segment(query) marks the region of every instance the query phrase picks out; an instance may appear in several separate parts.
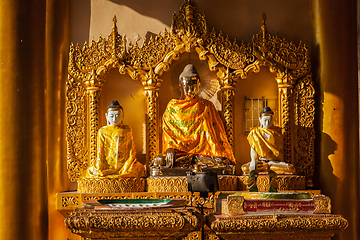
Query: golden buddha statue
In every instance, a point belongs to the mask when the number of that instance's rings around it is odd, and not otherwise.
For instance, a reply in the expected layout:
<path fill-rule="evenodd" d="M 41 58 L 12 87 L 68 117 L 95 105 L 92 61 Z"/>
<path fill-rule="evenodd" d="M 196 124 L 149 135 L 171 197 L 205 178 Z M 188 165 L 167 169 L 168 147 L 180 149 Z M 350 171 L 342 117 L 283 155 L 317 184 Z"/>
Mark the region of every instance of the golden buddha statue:
<path fill-rule="evenodd" d="M 98 134 L 97 149 L 97 158 L 95 164 L 89 167 L 86 177 L 145 177 L 145 170 L 143 165 L 136 160 L 136 153 L 135 144 L 133 140 L 133 134 L 130 126 L 123 124 L 124 113 L 121 105 L 115 100 L 113 100 L 108 107 L 105 114 L 107 122 L 107 126 L 100 128 Z"/>
<path fill-rule="evenodd" d="M 200 80 L 197 72 L 195 68 L 192 64 L 188 64 L 180 75 L 179 80 L 179 86 L 185 99 L 173 99 L 169 102 L 163 115 L 162 129 L 163 131 L 163 145 L 164 153 L 153 160 L 151 164 L 153 169 L 160 168 L 162 175 L 182 175 L 190 169 L 194 169 L 198 171 L 214 171 L 219 170 L 217 173 L 232 174 L 233 170 L 232 165 L 236 163 L 231 146 L 228 142 L 224 126 L 212 102 L 198 96 L 200 85 Z M 158 175 L 156 172 L 151 175 Z"/>
<path fill-rule="evenodd" d="M 267 172 L 272 171 L 278 174 L 296 174 L 295 167 L 291 164 L 283 162 L 283 137 L 281 132 L 281 128 L 273 126 L 273 116 L 274 114 L 270 107 L 266 107 L 261 111 L 259 120 L 261 126 L 253 129 L 249 134 L 247 138 L 251 148 L 251 162 L 244 164 L 241 168 L 244 174 L 247 174 L 255 169 L 259 172 Z"/>

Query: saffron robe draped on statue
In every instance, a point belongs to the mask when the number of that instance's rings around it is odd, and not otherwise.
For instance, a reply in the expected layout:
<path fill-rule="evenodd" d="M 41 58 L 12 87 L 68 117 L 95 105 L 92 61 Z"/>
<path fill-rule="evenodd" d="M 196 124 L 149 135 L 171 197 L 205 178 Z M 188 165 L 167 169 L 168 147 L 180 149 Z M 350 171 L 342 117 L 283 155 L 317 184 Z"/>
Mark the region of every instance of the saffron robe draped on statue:
<path fill-rule="evenodd" d="M 282 161 L 283 159 L 283 137 L 281 133 L 281 128 L 273 126 L 269 128 L 264 128 L 260 127 L 254 128 L 249 134 L 247 138 L 251 148 L 258 154 L 260 158 L 265 158 L 273 160 L 277 160 Z"/>
<path fill-rule="evenodd" d="M 227 139 L 225 129 L 221 120 L 213 104 L 209 101 L 202 98 L 185 98 L 187 99 L 181 100 L 173 99 L 169 102 L 163 115 L 163 149 L 173 148 L 187 153 L 205 156 L 224 157 L 230 160 L 230 162 L 235 164 L 235 160 L 232 149 Z"/>
<path fill-rule="evenodd" d="M 98 153 L 96 163 L 96 168 L 98 172 L 97 176 L 105 176 L 109 177 L 111 174 L 114 177 L 145 177 L 144 166 L 136 160 L 136 150 L 131 127 L 123 124 L 118 125 L 111 125 L 105 126 L 100 129 L 98 133 Z"/>

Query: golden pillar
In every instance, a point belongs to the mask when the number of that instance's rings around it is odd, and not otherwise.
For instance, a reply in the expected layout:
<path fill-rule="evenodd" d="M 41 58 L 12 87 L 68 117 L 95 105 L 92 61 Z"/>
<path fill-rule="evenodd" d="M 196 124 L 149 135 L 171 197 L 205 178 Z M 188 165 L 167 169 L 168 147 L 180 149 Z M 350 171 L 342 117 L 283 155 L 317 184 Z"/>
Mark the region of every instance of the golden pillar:
<path fill-rule="evenodd" d="M 64 217 L 56 211 L 56 194 L 60 192 L 68 190 L 69 181 L 67 173 L 66 160 L 65 123 L 65 91 L 67 75 L 68 54 L 70 42 L 70 29 L 69 25 L 70 19 L 70 0 L 46 0 L 46 44 L 45 42 L 46 57 L 45 65 L 46 69 L 46 100 L 46 132 L 47 154 L 46 158 L 47 168 L 47 188 L 48 224 L 48 240 L 60 240 L 67 239 L 68 235 L 68 231 L 63 223 Z M 40 229 L 44 229 L 43 225 Z"/>
<path fill-rule="evenodd" d="M 159 78 L 159 75 L 154 72 L 151 67 L 148 72 L 143 77 L 142 82 L 147 100 L 146 104 L 147 110 L 146 116 L 147 128 L 147 149 L 146 166 L 148 167 L 150 162 L 158 155 L 160 151 L 159 147 L 161 147 L 159 143 L 161 140 L 159 133 L 159 126 L 161 126 L 161 123 L 159 119 L 159 114 L 158 110 L 159 106 L 159 92 L 161 84 L 163 80 Z"/>
<path fill-rule="evenodd" d="M 224 88 L 222 89 L 223 95 L 224 117 L 225 124 L 224 125 L 229 143 L 232 148 L 234 148 L 234 121 L 233 106 L 235 93 L 234 89 Z"/>
<path fill-rule="evenodd" d="M 45 92 L 46 85 L 45 80 L 45 16 L 46 4 L 41 1 L 1 1 L 0 6 L 1 27 L 0 54 L 1 73 L 0 90 L 0 150 L 1 154 L 0 183 L 1 198 L 0 203 L 1 208 L 0 227 L 0 239 L 47 239 L 47 186 L 46 163 L 46 115 Z"/>
<path fill-rule="evenodd" d="M 278 97 L 280 103 L 279 106 L 279 121 L 281 124 L 284 137 L 284 161 L 288 163 L 292 163 L 291 160 L 291 148 L 292 150 L 291 141 L 291 126 L 290 117 L 292 113 L 291 114 L 290 107 L 290 99 L 292 92 L 293 85 L 279 84 L 278 91 L 279 92 Z"/>
<path fill-rule="evenodd" d="M 317 126 L 316 149 L 320 149 L 316 152 L 315 187 L 321 189 L 323 193 L 331 198 L 333 208 L 332 213 L 341 214 L 349 221 L 349 226 L 343 233 L 339 234 L 340 239 L 359 239 L 359 172 L 359 113 L 357 51 L 357 0 L 342 1 L 326 0 L 316 0 L 312 2 L 313 14 L 313 57 L 314 65 L 313 72 L 317 90 Z"/>
<path fill-rule="evenodd" d="M 97 134 L 99 126 L 99 105 L 101 93 L 101 88 L 99 87 L 87 87 L 87 92 L 89 101 L 88 106 L 89 106 L 88 111 L 89 111 L 88 115 L 89 117 L 88 121 L 90 122 L 89 130 L 90 134 L 90 166 L 94 166 L 96 160 L 97 152 Z"/>
<path fill-rule="evenodd" d="M 159 155 L 159 144 L 158 140 L 159 138 L 160 140 L 158 131 L 159 131 L 158 127 L 159 123 L 158 114 L 157 108 L 158 110 L 158 93 L 159 95 L 158 89 L 145 89 L 145 91 L 147 99 L 147 117 L 148 135 L 147 133 L 148 138 L 147 142 L 148 148 L 147 165 L 148 167 L 149 162 L 155 158 L 158 153 Z"/>
<path fill-rule="evenodd" d="M 234 107 L 235 89 L 237 81 L 237 77 L 234 73 L 230 73 L 229 69 L 223 70 L 225 69 L 221 69 L 218 74 L 222 77 L 217 78 L 219 79 L 220 86 L 222 93 L 222 102 L 224 122 L 224 125 L 226 133 L 230 145 L 234 150 L 234 141 L 235 143 L 234 134 L 234 125 L 235 127 L 234 118 Z"/>
<path fill-rule="evenodd" d="M 41 1 L 0 1 L 0 28 L 2 33 L 0 39 L 0 64 L 1 68 L 0 95 L 0 148 L 1 152 L 0 185 L 0 239 L 65 239 L 67 234 L 63 225 L 63 217 L 56 212 L 56 192 L 67 190 L 66 169 L 64 163 L 64 141 L 62 137 L 64 133 L 64 92 L 65 88 L 62 80 L 66 73 L 66 68 L 68 45 L 68 1 Z"/>

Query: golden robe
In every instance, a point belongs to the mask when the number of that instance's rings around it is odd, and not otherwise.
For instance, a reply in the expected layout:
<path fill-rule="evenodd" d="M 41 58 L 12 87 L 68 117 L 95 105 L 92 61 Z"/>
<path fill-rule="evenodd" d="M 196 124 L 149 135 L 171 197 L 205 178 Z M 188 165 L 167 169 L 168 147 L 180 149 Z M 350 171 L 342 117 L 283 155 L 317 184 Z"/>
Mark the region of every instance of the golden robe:
<path fill-rule="evenodd" d="M 202 98 L 187 98 L 184 100 L 179 100 L 173 99 L 169 102 L 163 115 L 163 149 L 173 148 L 190 154 L 194 154 L 206 156 L 225 157 L 235 164 L 235 160 L 231 146 L 228 142 L 224 126 L 213 104 L 209 101 Z"/>
<path fill-rule="evenodd" d="M 136 160 L 136 153 L 135 144 L 133 140 L 133 136 L 132 129 L 127 125 L 119 124 L 121 125 L 111 125 L 105 126 L 100 129 L 98 133 L 98 153 L 95 168 L 97 172 L 97 176 L 132 177 L 144 177 L 145 175 L 144 166 Z"/>
<path fill-rule="evenodd" d="M 261 128 L 263 127 L 254 128 L 249 134 L 247 138 L 251 148 L 257 153 L 260 158 L 265 158 L 271 160 L 276 160 L 283 161 L 283 137 L 281 132 L 281 128 L 273 126 L 269 128 Z"/>

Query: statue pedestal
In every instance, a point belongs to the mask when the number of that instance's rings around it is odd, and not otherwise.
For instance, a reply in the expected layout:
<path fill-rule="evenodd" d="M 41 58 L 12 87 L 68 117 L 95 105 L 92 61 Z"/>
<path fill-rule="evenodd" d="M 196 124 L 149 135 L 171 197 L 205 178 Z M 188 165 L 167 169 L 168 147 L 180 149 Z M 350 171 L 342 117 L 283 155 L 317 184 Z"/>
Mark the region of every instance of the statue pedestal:
<path fill-rule="evenodd" d="M 78 180 L 78 192 L 81 193 L 120 193 L 141 192 L 146 192 L 145 184 L 146 182 L 145 178 L 123 178 L 119 177 L 117 178 L 86 178 Z"/>
<path fill-rule="evenodd" d="M 66 217 L 65 222 L 66 227 L 70 229 L 71 232 L 89 240 L 94 239 L 170 239 L 180 239 L 192 232 L 199 231 L 203 224 L 203 217 L 195 208 L 188 208 L 181 207 L 177 208 L 163 208 L 131 211 L 129 210 L 111 210 L 93 209 L 77 208 Z"/>
<path fill-rule="evenodd" d="M 306 181 L 305 176 L 294 175 L 286 174 L 279 174 L 278 176 L 277 174 L 278 186 L 278 191 L 297 190 L 304 190 L 306 187 Z M 269 191 L 270 185 L 270 176 L 267 174 L 260 174 L 257 178 L 257 182 L 258 190 L 261 191 Z M 242 188 L 238 187 L 240 188 L 237 190 L 248 190 L 247 187 L 248 175 L 241 175 L 243 176 L 238 176 L 239 178 L 239 184 Z"/>
<path fill-rule="evenodd" d="M 252 214 L 247 214 L 234 216 L 218 215 L 212 213 L 206 217 L 208 227 L 215 232 L 216 235 L 221 237 L 221 239 L 244 239 L 248 240 L 269 239 L 288 239 L 305 240 L 314 239 L 312 240 L 326 239 L 330 240 L 333 235 L 337 232 L 339 232 L 346 228 L 348 224 L 346 219 L 339 215 L 327 214 L 271 214 L 266 215 Z"/>
<path fill-rule="evenodd" d="M 152 176 L 147 179 L 147 192 L 188 192 L 188 185 L 186 176 Z M 230 175 L 218 175 L 219 189 L 221 191 L 234 191 L 238 190 L 238 176 Z"/>

